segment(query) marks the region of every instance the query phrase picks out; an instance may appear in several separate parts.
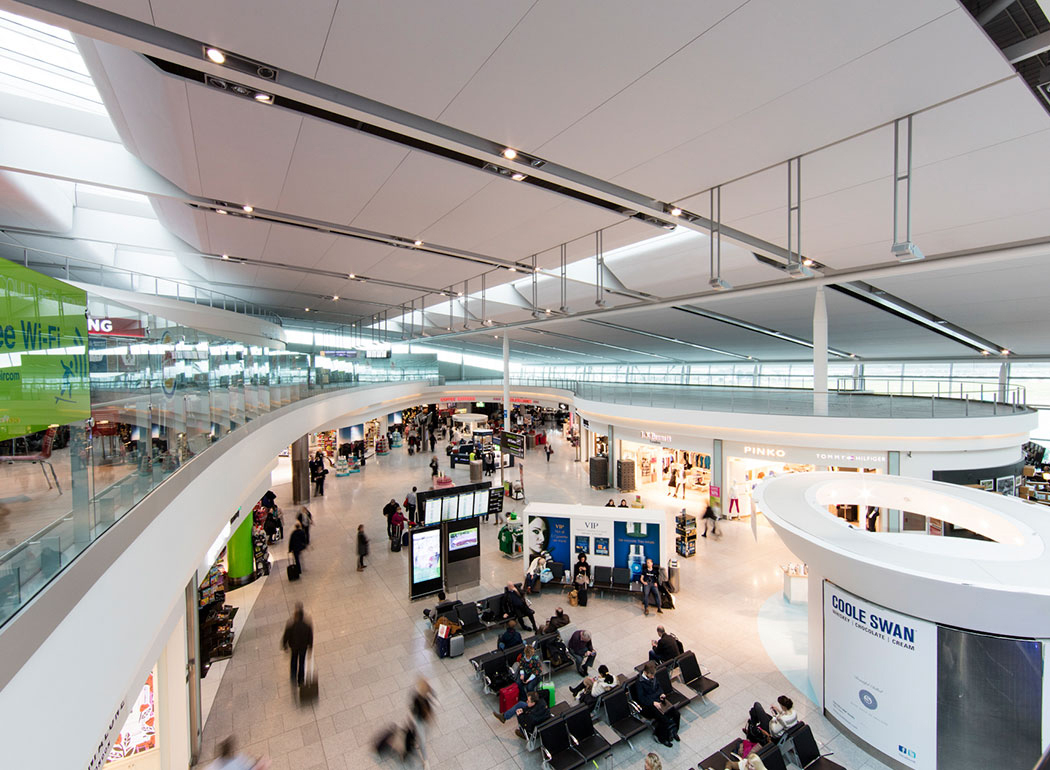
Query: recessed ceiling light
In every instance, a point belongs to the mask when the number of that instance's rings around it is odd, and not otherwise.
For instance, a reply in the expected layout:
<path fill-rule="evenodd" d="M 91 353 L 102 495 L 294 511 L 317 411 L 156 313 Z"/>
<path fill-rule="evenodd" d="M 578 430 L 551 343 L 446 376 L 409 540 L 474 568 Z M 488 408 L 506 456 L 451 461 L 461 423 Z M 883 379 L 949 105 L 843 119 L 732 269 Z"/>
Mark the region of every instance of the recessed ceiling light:
<path fill-rule="evenodd" d="M 989 355 L 989 351 L 985 350 L 982 350 L 980 351 L 981 355 Z"/>
<path fill-rule="evenodd" d="M 670 209 L 670 215 L 676 217 L 681 216 L 682 210 L 678 207 L 674 207 Z"/>
<path fill-rule="evenodd" d="M 228 254 L 223 253 L 221 256 L 221 259 L 224 260 L 229 260 L 229 258 Z"/>
<path fill-rule="evenodd" d="M 414 240 L 414 245 L 415 247 L 419 247 L 423 245 L 423 241 L 419 240 Z"/>
<path fill-rule="evenodd" d="M 244 212 L 248 213 L 252 213 L 255 209 L 250 205 L 245 205 L 242 207 Z"/>
<path fill-rule="evenodd" d="M 339 296 L 337 295 L 333 295 L 332 300 L 335 301 L 339 300 Z"/>
<path fill-rule="evenodd" d="M 269 104 L 273 102 L 273 96 L 269 94 L 262 92 L 257 92 L 254 96 L 255 100 L 260 102 Z"/>
<path fill-rule="evenodd" d="M 811 267 L 814 265 L 814 261 L 811 259 L 807 258 L 803 260 L 802 264 L 807 267 Z"/>
<path fill-rule="evenodd" d="M 552 310 L 548 308 L 546 310 L 545 308 L 545 313 L 548 315 L 552 314 Z"/>
<path fill-rule="evenodd" d="M 507 268 L 511 272 L 517 272 L 517 271 L 516 267 L 512 266 L 511 266 Z"/>
<path fill-rule="evenodd" d="M 528 175 L 518 172 L 516 172 L 511 175 L 512 180 L 517 181 L 522 181 L 526 179 Z"/>
<path fill-rule="evenodd" d="M 220 209 L 222 208 L 216 210 L 218 214 L 222 215 L 226 215 L 228 212 L 224 209 Z"/>
<path fill-rule="evenodd" d="M 464 292 L 460 291 L 457 294 L 457 296 L 461 297 L 464 296 Z"/>
<path fill-rule="evenodd" d="M 224 64 L 226 60 L 225 54 L 220 50 L 213 47 L 208 47 L 205 52 L 207 58 L 214 63 L 219 64 Z"/>
<path fill-rule="evenodd" d="M 505 148 L 502 153 L 503 157 L 509 160 L 514 160 L 517 156 L 517 151 L 511 148 Z"/>
<path fill-rule="evenodd" d="M 999 352 L 1003 355 L 1009 355 L 1010 353 L 1011 352 L 1007 349 L 1003 349 Z"/>
<path fill-rule="evenodd" d="M 308 307 L 307 307 L 303 309 L 306 312 L 310 312 L 310 308 Z"/>

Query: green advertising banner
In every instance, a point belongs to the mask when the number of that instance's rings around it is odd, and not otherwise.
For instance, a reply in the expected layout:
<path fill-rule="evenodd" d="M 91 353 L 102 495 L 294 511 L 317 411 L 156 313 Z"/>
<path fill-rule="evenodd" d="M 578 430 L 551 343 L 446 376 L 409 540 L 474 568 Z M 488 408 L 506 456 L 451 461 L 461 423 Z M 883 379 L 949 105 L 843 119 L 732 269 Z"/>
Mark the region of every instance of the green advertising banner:
<path fill-rule="evenodd" d="M 0 297 L 0 440 L 4 440 L 85 419 L 90 416 L 86 313 L 86 292 L 7 260 L 0 258 L 0 279 L 4 285 Z"/>

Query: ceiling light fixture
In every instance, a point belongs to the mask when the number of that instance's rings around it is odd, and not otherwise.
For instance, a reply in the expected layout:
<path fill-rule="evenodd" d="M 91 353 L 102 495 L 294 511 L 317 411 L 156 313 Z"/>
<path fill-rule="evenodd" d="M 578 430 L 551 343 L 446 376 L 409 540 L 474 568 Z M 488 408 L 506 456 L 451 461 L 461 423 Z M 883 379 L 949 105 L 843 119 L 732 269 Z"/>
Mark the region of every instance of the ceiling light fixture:
<path fill-rule="evenodd" d="M 423 245 L 423 241 L 417 239 L 417 240 L 414 241 L 414 245 L 415 247 L 419 247 Z"/>
<path fill-rule="evenodd" d="M 516 172 L 511 175 L 511 179 L 515 181 L 522 181 L 527 179 L 527 175 L 520 172 Z"/>
<path fill-rule="evenodd" d="M 207 47 L 205 51 L 206 58 L 215 63 L 221 65 L 226 62 L 226 55 L 220 50 L 213 47 Z"/>
<path fill-rule="evenodd" d="M 310 308 L 309 307 L 305 307 L 304 310 L 306 312 L 310 312 Z"/>
<path fill-rule="evenodd" d="M 351 273 L 349 274 L 348 275 L 348 279 L 352 279 L 351 280 L 356 278 L 355 274 Z"/>
<path fill-rule="evenodd" d="M 249 205 L 244 205 L 242 208 L 244 212 L 248 213 L 252 213 L 254 210 L 253 206 Z"/>
<path fill-rule="evenodd" d="M 502 153 L 503 157 L 509 160 L 514 160 L 518 155 L 517 151 L 511 148 L 505 148 Z"/>
<path fill-rule="evenodd" d="M 1003 355 L 1006 356 L 1010 354 L 1010 350 L 1006 349 L 1002 349 L 1000 352 L 1002 356 Z"/>
<path fill-rule="evenodd" d="M 682 215 L 682 209 L 678 207 L 674 207 L 670 209 L 670 215 L 674 217 L 678 217 Z"/>
<path fill-rule="evenodd" d="M 229 260 L 229 255 L 224 253 L 221 255 L 221 259 L 224 260 Z"/>
<path fill-rule="evenodd" d="M 989 351 L 985 350 L 982 349 L 980 352 L 981 355 L 989 355 Z"/>
<path fill-rule="evenodd" d="M 517 272 L 517 268 L 513 266 L 509 266 L 508 269 L 511 272 Z"/>
<path fill-rule="evenodd" d="M 254 99 L 259 102 L 268 104 L 272 104 L 274 98 L 272 95 L 262 92 L 258 92 L 254 94 Z"/>
<path fill-rule="evenodd" d="M 815 264 L 813 260 L 809 258 L 805 258 L 804 260 L 803 258 L 802 264 L 806 267 L 811 267 Z"/>
<path fill-rule="evenodd" d="M 337 301 L 340 299 L 338 295 L 333 295 L 332 299 L 333 301 Z"/>
<path fill-rule="evenodd" d="M 229 213 L 224 209 L 218 208 L 220 209 L 216 209 L 217 213 L 221 215 L 225 215 Z"/>

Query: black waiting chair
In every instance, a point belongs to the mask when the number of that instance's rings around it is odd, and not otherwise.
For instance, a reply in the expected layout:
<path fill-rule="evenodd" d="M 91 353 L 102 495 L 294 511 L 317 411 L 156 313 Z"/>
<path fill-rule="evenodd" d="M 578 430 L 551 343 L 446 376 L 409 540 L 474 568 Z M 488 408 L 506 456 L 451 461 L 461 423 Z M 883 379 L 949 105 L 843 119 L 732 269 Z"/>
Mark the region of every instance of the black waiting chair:
<path fill-rule="evenodd" d="M 677 708 L 681 708 L 686 706 L 694 699 L 700 695 L 691 695 L 674 687 L 670 677 L 670 667 L 666 665 L 657 668 L 655 676 L 655 680 L 660 687 L 666 697 L 667 702 Z"/>
<path fill-rule="evenodd" d="M 565 582 L 565 565 L 559 562 L 552 561 L 548 561 L 546 567 L 550 569 L 552 574 L 552 578 L 551 583 L 560 585 Z"/>
<path fill-rule="evenodd" d="M 809 725 L 804 725 L 793 736 L 794 749 L 803 768 L 807 770 L 846 770 L 843 766 L 825 758 L 830 755 L 822 755 Z M 769 770 L 776 769 L 766 763 Z"/>
<path fill-rule="evenodd" d="M 788 766 L 779 745 L 774 742 L 765 746 L 758 751 L 758 755 L 767 770 L 788 770 Z M 841 770 L 846 770 L 842 767 Z"/>
<path fill-rule="evenodd" d="M 555 719 L 539 727 L 538 732 L 540 746 L 543 757 L 543 766 L 549 770 L 572 770 L 585 764 L 587 760 L 572 746 L 568 730 L 564 719 Z"/>
<path fill-rule="evenodd" d="M 647 725 L 633 714 L 629 701 L 626 686 L 620 686 L 606 693 L 603 700 L 606 716 L 606 720 L 615 733 L 624 740 L 634 749 L 630 739 L 634 736 L 647 730 Z"/>
<path fill-rule="evenodd" d="M 498 657 L 490 659 L 482 664 L 481 675 L 486 691 L 497 695 L 501 689 L 515 682 L 515 678 L 505 654 Z"/>
<path fill-rule="evenodd" d="M 574 748 L 588 761 L 593 761 L 611 750 L 611 744 L 596 732 L 590 714 L 590 709 L 586 706 L 581 706 L 570 711 L 565 715 L 565 722 Z"/>
<path fill-rule="evenodd" d="M 461 626 L 461 634 L 468 635 L 482 631 L 486 629 L 487 625 L 482 622 L 478 613 L 477 606 L 471 602 L 459 605 L 456 610 Z"/>
<path fill-rule="evenodd" d="M 632 578 L 630 569 L 626 567 L 612 567 L 611 584 L 611 588 L 618 590 L 629 591 L 631 588 L 631 582 Z"/>
<path fill-rule="evenodd" d="M 606 566 L 595 566 L 593 570 L 593 587 L 596 589 L 612 589 L 612 576 L 613 568 Z"/>
<path fill-rule="evenodd" d="M 698 660 L 692 650 L 684 653 L 677 658 L 679 669 L 683 683 L 703 698 L 719 687 L 719 683 L 703 675 Z"/>

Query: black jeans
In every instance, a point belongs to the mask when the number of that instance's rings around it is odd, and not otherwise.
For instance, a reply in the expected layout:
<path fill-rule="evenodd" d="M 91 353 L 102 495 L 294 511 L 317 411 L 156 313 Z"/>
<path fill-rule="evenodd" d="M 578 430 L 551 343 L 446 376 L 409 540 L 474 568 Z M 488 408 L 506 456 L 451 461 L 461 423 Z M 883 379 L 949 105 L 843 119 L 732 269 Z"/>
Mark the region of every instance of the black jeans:
<path fill-rule="evenodd" d="M 320 496 L 324 496 L 324 475 L 315 479 L 315 495 Z"/>
<path fill-rule="evenodd" d="M 302 572 L 301 555 L 301 551 L 293 551 L 292 554 L 295 564 L 300 573 Z"/>
<path fill-rule="evenodd" d="M 299 649 L 292 648 L 291 652 L 290 671 L 291 679 L 302 686 L 305 676 L 305 663 L 307 652 L 307 648 Z"/>
<path fill-rule="evenodd" d="M 358 568 L 363 568 L 367 565 L 364 564 L 364 554 L 359 552 L 358 557 L 358 562 L 357 564 Z"/>

